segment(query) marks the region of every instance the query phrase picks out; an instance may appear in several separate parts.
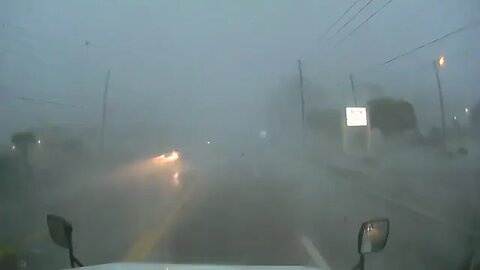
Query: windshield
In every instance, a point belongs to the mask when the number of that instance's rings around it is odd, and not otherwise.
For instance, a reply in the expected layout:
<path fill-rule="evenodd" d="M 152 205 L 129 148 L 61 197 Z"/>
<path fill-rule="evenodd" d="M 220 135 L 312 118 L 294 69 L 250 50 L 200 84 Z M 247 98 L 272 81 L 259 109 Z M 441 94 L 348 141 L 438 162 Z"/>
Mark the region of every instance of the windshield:
<path fill-rule="evenodd" d="M 358 262 L 357 239 L 362 222 L 376 218 L 389 218 L 390 231 L 385 249 L 364 257 L 368 269 L 469 269 L 480 262 L 480 176 L 479 169 L 480 107 L 479 75 L 480 65 L 480 2 L 476 0 L 340 0 L 176 1 L 113 0 L 31 1 L 2 0 L 0 4 L 0 266 L 9 264 L 26 269 L 63 269 L 69 266 L 67 251 L 51 242 L 46 221 L 47 213 L 62 216 L 72 224 L 74 255 L 86 265 L 116 262 L 265 265 L 290 265 L 350 269 Z"/>

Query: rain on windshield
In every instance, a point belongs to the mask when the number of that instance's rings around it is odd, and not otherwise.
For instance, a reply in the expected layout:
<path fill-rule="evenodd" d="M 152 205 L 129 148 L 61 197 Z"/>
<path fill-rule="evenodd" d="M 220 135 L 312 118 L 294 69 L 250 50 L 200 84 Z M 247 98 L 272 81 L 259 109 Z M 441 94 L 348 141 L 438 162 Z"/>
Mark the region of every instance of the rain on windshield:
<path fill-rule="evenodd" d="M 53 242 L 46 222 L 48 213 L 62 217 L 73 226 L 73 247 L 76 258 L 86 265 L 120 262 L 307 266 L 322 269 L 352 269 L 359 260 L 358 239 L 362 222 L 385 217 L 389 223 L 384 249 L 364 256 L 367 269 L 480 269 L 480 173 L 479 169 L 480 107 L 480 31 L 480 3 L 475 0 L 361 0 L 141 1 L 84 0 L 60 1 L 2 0 L 0 6 L 0 269 L 64 269 L 70 267 L 68 251 Z M 370 236 L 378 228 L 369 223 L 359 235 Z M 381 245 L 372 245 L 361 250 L 373 249 Z"/>

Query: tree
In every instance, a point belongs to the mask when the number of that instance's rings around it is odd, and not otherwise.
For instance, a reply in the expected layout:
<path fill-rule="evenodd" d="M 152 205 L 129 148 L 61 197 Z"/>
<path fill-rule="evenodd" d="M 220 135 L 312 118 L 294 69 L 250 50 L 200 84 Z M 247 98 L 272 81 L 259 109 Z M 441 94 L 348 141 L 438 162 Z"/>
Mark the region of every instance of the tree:
<path fill-rule="evenodd" d="M 372 128 L 378 128 L 384 137 L 390 137 L 399 135 L 408 130 L 417 130 L 417 121 L 414 109 L 411 103 L 403 100 L 396 100 L 386 97 L 370 100 L 367 104 L 369 112 L 370 122 Z"/>
<path fill-rule="evenodd" d="M 470 118 L 471 128 L 474 138 L 480 139 L 480 100 L 473 108 L 471 111 Z"/>

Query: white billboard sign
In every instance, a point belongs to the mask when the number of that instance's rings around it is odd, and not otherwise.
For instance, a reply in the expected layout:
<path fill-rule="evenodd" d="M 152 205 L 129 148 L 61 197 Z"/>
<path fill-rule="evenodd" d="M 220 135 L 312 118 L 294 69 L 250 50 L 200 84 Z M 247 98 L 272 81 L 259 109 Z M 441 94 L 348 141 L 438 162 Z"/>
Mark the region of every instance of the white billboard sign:
<path fill-rule="evenodd" d="M 346 125 L 349 126 L 366 126 L 368 125 L 367 116 L 367 111 L 365 107 L 346 107 Z"/>

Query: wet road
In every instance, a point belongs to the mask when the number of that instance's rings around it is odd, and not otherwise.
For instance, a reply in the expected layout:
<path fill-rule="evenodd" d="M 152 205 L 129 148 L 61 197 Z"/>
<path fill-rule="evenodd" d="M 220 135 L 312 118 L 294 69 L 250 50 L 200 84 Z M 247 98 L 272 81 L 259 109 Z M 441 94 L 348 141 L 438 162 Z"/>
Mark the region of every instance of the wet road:
<path fill-rule="evenodd" d="M 373 269 L 454 269 L 462 264 L 470 250 L 475 228 L 469 227 L 472 212 L 466 211 L 462 200 L 451 206 L 452 212 L 435 214 L 423 205 L 417 203 L 415 195 L 400 197 L 390 189 L 384 189 L 374 178 L 364 177 L 324 164 L 296 166 L 293 161 L 260 157 L 254 158 L 240 157 L 212 162 L 208 164 L 185 166 L 178 183 L 172 180 L 170 171 L 157 169 L 144 161 L 122 166 L 112 170 L 84 171 L 61 181 L 38 184 L 28 192 L 20 192 L 25 196 L 21 203 L 13 196 L 3 202 L 3 216 L 11 218 L 2 224 L 2 239 L 10 238 L 21 251 L 28 250 L 31 262 L 47 265 L 46 269 L 59 269 L 67 265 L 67 253 L 51 243 L 46 234 L 45 217 L 48 212 L 63 215 L 74 225 L 74 244 L 78 258 L 86 264 L 106 263 L 116 261 L 157 261 L 161 262 L 294 265 L 314 265 L 315 260 L 307 250 L 304 239 L 310 240 L 332 269 L 349 269 L 357 262 L 356 241 L 359 225 L 368 218 L 389 217 L 391 221 L 391 233 L 385 251 L 368 257 L 366 265 Z M 463 219 L 459 221 L 458 212 L 464 213 Z"/>

